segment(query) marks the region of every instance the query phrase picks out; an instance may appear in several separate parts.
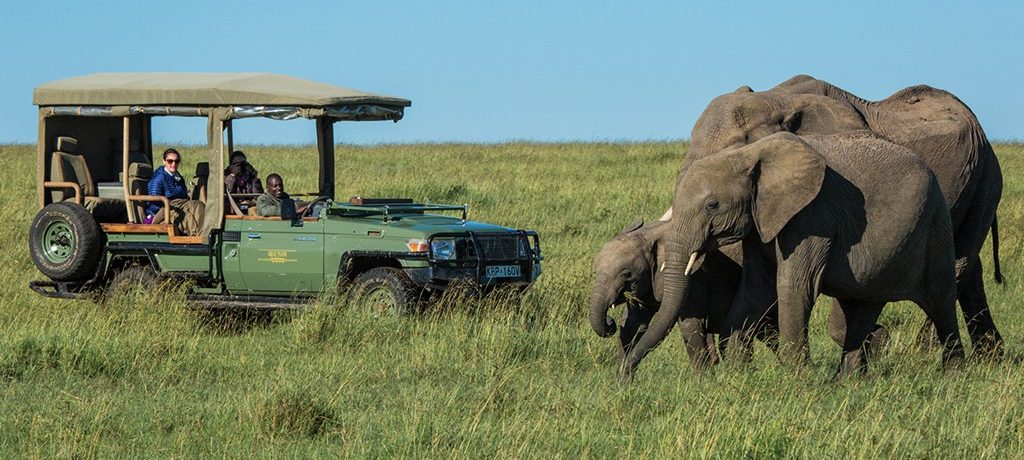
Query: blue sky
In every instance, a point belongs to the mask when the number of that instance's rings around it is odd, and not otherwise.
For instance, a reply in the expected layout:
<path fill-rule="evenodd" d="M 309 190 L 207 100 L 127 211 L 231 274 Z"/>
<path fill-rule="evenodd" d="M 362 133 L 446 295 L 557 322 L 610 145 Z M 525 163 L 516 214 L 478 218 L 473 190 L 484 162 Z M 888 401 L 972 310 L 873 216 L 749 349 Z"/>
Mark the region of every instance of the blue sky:
<path fill-rule="evenodd" d="M 30 96 L 35 85 L 51 80 L 102 71 L 253 71 L 281 73 L 410 99 L 414 102 L 401 123 L 349 123 L 337 125 L 338 141 L 357 143 L 439 141 L 500 142 L 515 140 L 559 141 L 566 140 L 608 141 L 688 138 L 693 124 L 711 98 L 746 84 L 760 91 L 800 73 L 824 79 L 868 99 L 881 99 L 906 86 L 924 83 L 954 92 L 974 110 L 991 139 L 1024 139 L 1024 32 L 1024 2 L 797 2 L 790 3 L 729 1 L 697 6 L 678 1 L 360 2 L 199 2 L 21 2 L 5 5 L 0 22 L 0 108 L 0 142 L 35 142 L 36 119 Z M 235 135 L 238 142 L 301 143 L 314 141 L 311 122 L 256 122 Z M 202 142 L 202 124 L 169 122 L 155 125 L 155 135 L 165 141 Z"/>

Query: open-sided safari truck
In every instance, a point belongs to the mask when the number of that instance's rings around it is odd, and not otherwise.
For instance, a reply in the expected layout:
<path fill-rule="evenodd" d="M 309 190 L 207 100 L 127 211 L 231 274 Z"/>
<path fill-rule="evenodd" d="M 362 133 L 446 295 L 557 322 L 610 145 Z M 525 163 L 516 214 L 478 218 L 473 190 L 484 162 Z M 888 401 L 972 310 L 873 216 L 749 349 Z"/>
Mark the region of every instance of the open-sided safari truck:
<path fill-rule="evenodd" d="M 219 305 L 271 306 L 318 294 L 327 288 L 350 285 L 358 296 L 379 302 L 382 307 L 409 309 L 425 293 L 443 290 L 456 280 L 466 281 L 485 292 L 499 285 L 529 286 L 540 273 L 540 251 L 537 233 L 466 220 L 467 206 L 416 204 L 410 199 L 358 199 L 334 202 L 335 157 L 333 124 L 339 121 L 400 120 L 411 101 L 273 74 L 109 73 L 70 78 L 37 86 L 32 100 L 39 108 L 37 183 L 39 211 L 30 229 L 30 252 L 38 268 L 50 280 L 29 283 L 32 290 L 49 297 L 76 298 L 114 286 L 162 278 L 192 280 L 191 298 Z M 253 117 L 286 120 L 300 118 L 314 120 L 319 158 L 318 194 L 299 215 L 288 205 L 282 207 L 283 217 L 260 217 L 244 211 L 223 185 L 226 157 L 233 149 L 233 121 Z M 196 168 L 191 198 L 206 203 L 198 234 L 180 235 L 167 214 L 163 224 L 144 224 L 144 204 L 157 199 L 167 213 L 167 198 L 146 195 L 146 185 L 155 167 L 151 125 L 155 117 L 205 117 L 207 148 L 190 150 L 189 155 L 206 154 Z"/>

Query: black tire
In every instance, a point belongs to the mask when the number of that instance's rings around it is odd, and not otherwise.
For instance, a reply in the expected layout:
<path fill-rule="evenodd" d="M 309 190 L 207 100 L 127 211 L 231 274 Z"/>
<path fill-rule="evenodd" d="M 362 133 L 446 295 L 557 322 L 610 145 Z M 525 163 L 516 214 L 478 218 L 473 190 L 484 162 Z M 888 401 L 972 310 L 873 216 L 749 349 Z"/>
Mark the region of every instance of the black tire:
<path fill-rule="evenodd" d="M 30 229 L 29 242 L 31 255 L 38 269 L 45 275 L 55 281 L 76 281 L 88 279 L 94 274 L 103 252 L 103 235 L 98 224 L 89 212 L 83 206 L 73 203 L 59 202 L 47 205 L 37 213 Z"/>
<path fill-rule="evenodd" d="M 389 267 L 376 267 L 360 274 L 354 280 L 350 294 L 350 300 L 355 307 L 366 308 L 376 316 L 392 315 L 397 316 L 412 314 L 417 311 L 421 291 L 400 268 Z"/>

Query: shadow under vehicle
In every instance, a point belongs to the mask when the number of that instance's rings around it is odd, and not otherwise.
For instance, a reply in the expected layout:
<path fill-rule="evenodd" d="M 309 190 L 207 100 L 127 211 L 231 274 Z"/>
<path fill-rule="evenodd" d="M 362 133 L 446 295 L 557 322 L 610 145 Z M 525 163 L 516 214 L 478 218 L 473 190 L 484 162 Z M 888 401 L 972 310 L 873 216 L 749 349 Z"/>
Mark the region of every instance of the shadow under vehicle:
<path fill-rule="evenodd" d="M 467 205 L 416 204 L 410 199 L 353 198 L 343 202 L 335 201 L 334 123 L 344 121 L 401 120 L 410 101 L 280 75 L 204 73 L 102 73 L 45 83 L 35 89 L 33 101 L 39 108 L 37 175 L 38 213 L 30 229 L 30 252 L 37 267 L 50 280 L 30 282 L 31 289 L 47 297 L 84 298 L 125 283 L 151 285 L 158 279 L 191 279 L 190 298 L 208 306 L 287 307 L 332 288 L 351 287 L 358 298 L 384 309 L 410 310 L 429 293 L 442 291 L 458 280 L 483 293 L 503 285 L 525 290 L 542 273 L 538 233 L 467 220 Z M 282 206 L 282 217 L 260 217 L 240 203 L 252 197 L 227 194 L 224 183 L 225 160 L 234 147 L 233 121 L 255 117 L 278 120 L 307 119 L 315 121 L 319 165 L 318 190 L 299 213 L 289 201 Z M 197 164 L 190 198 L 206 205 L 197 234 L 184 234 L 173 225 L 166 197 L 146 195 L 146 185 L 153 172 L 152 120 L 157 117 L 201 117 L 206 119 L 205 159 Z M 145 224 L 144 204 L 162 201 L 165 224 Z"/>

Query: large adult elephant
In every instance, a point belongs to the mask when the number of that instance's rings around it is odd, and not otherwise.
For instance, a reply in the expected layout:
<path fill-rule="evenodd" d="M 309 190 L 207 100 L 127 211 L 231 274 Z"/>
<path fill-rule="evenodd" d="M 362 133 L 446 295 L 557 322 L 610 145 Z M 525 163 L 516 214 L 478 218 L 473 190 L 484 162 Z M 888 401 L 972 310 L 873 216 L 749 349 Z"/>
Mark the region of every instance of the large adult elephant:
<path fill-rule="evenodd" d="M 740 323 L 765 313 L 761 305 L 743 300 L 777 296 L 780 354 L 785 362 L 809 362 L 807 328 L 811 309 L 819 292 L 840 299 L 846 327 L 840 373 L 847 374 L 865 369 L 864 344 L 886 302 L 909 300 L 917 303 L 934 323 L 944 347 L 943 364 L 963 358 L 955 314 L 956 297 L 953 236 L 949 210 L 935 176 L 913 152 L 869 131 L 823 136 L 799 136 L 784 132 L 696 161 L 681 176 L 674 197 L 674 212 L 665 244 L 663 312 L 678 311 L 690 294 L 690 278 L 710 250 L 742 241 L 744 261 L 740 287 L 729 316 L 739 313 Z"/>
<path fill-rule="evenodd" d="M 991 317 L 984 291 L 979 253 L 990 228 L 993 234 L 993 246 L 996 262 L 996 280 L 1000 280 L 997 251 L 998 243 L 995 211 L 1001 197 L 1002 179 L 998 161 L 977 119 L 967 106 L 949 92 L 925 86 L 915 86 L 900 91 L 881 101 L 866 101 L 828 83 L 801 74 L 767 91 L 755 92 L 745 85 L 732 93 L 716 97 L 703 112 L 692 130 L 690 147 L 680 172 L 680 179 L 694 162 L 732 148 L 746 145 L 778 132 L 791 132 L 802 136 L 843 133 L 866 129 L 877 133 L 916 153 L 934 173 L 950 207 L 956 252 L 957 291 L 970 336 L 977 350 L 985 354 L 1002 353 L 1002 339 Z M 663 308 L 633 349 L 630 361 L 636 363 L 664 338 L 679 312 Z M 744 299 L 751 303 L 772 304 L 775 298 Z"/>

